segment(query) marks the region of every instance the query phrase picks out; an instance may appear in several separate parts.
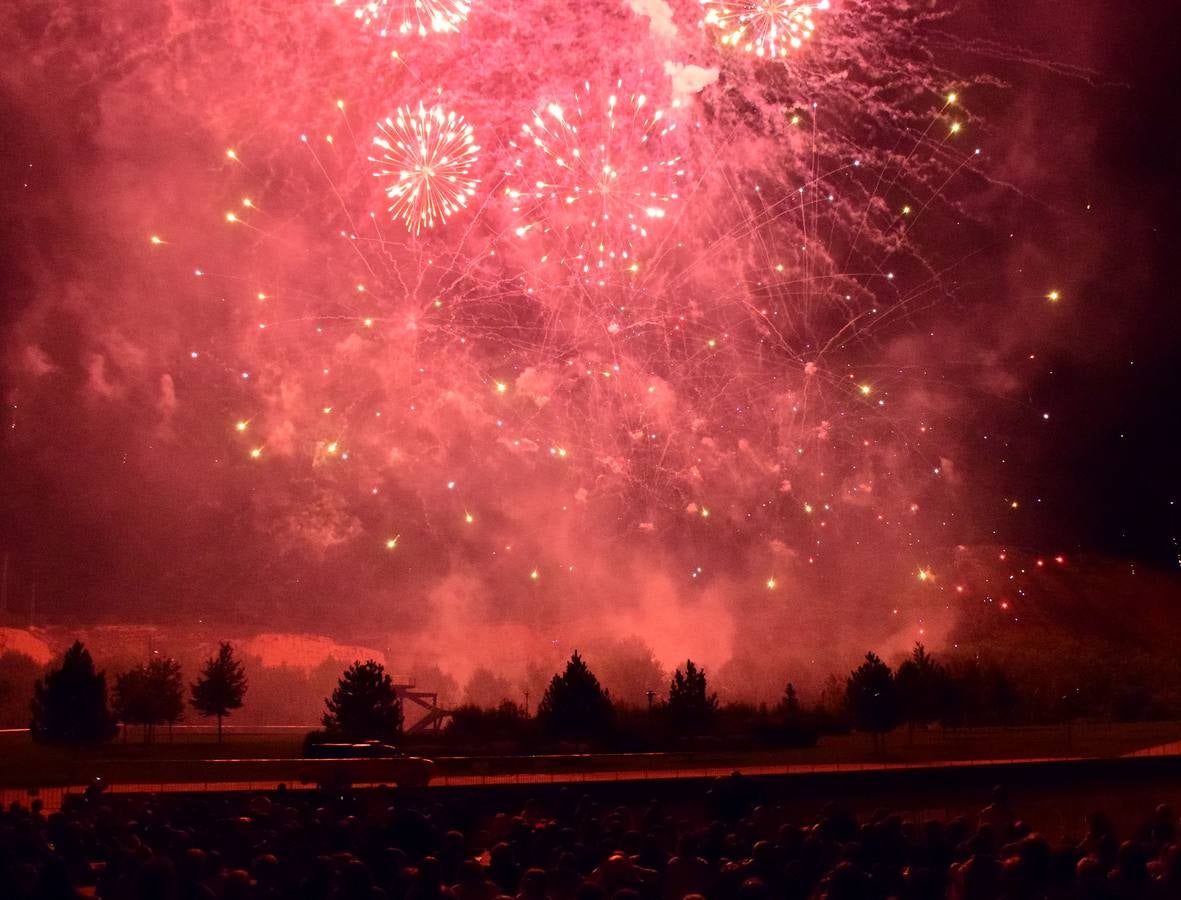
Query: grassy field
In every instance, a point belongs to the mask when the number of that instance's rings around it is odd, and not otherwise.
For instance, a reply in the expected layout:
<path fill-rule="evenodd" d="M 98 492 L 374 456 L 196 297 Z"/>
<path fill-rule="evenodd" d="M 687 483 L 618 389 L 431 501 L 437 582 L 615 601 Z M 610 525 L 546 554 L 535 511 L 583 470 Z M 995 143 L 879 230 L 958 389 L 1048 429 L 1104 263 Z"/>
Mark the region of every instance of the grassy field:
<path fill-rule="evenodd" d="M 412 745 L 407 750 L 437 759 L 439 775 L 495 774 L 608 769 L 619 771 L 652 771 L 699 766 L 820 766 L 838 764 L 1030 759 L 1060 757 L 1116 757 L 1181 739 L 1181 721 L 1061 726 L 898 731 L 888 737 L 883 754 L 875 754 L 868 735 L 857 734 L 822 737 L 816 747 L 791 750 L 713 751 L 667 754 L 619 754 L 572 757 L 511 757 L 453 758 L 444 746 Z M 88 769 L 96 761 L 121 761 L 120 770 L 136 762 L 157 772 L 173 761 L 178 772 L 201 760 L 291 759 L 300 755 L 304 733 L 301 729 L 228 733 L 220 747 L 213 733 L 179 728 L 171 737 L 164 731 L 153 745 L 144 745 L 135 731 L 127 739 L 80 751 L 35 746 L 24 732 L 0 733 L 0 787 L 71 783 L 77 772 Z"/>

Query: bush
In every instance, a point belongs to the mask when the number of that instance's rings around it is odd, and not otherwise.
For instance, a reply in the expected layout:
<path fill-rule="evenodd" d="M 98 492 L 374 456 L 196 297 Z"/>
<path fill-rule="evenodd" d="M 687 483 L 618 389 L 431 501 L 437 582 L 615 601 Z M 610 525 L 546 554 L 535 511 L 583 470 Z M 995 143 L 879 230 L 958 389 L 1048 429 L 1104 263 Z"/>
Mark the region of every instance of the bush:
<path fill-rule="evenodd" d="M 470 703 L 454 710 L 444 733 L 448 740 L 471 745 L 508 744 L 519 745 L 533 737 L 534 733 L 521 708 L 510 700 L 504 700 L 496 708 L 483 708 Z"/>

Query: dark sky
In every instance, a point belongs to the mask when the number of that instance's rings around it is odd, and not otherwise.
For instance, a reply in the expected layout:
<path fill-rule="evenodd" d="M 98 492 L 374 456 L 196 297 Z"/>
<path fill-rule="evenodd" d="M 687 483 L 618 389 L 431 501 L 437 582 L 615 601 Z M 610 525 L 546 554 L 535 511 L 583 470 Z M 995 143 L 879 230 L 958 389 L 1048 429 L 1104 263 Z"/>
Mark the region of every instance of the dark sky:
<path fill-rule="evenodd" d="M 1170 45 L 1181 19 L 1174 4 L 1149 2 L 1118 22 L 1107 48 L 1106 64 L 1129 87 L 1097 113 L 1101 128 L 1095 146 L 1096 178 L 1114 203 L 1129 210 L 1101 226 L 1105 247 L 1103 265 L 1086 287 L 1090 302 L 1081 311 L 1086 331 L 1098 346 L 1098 364 L 1064 358 L 1062 371 L 1072 386 L 1066 397 L 1075 420 L 1081 423 L 1077 450 L 1063 454 L 1068 464 L 1058 489 L 1070 505 L 1067 514 L 1086 524 L 1082 539 L 1112 554 L 1140 557 L 1172 568 L 1178 564 L 1179 523 L 1174 502 L 1181 498 L 1181 480 L 1177 466 L 1177 399 L 1181 384 L 1177 363 L 1178 312 L 1175 281 L 1178 228 L 1172 210 L 1178 195 L 1181 154 L 1181 122 L 1165 111 L 1176 104 L 1172 89 L 1181 74 L 1181 60 Z"/>
<path fill-rule="evenodd" d="M 1012 48 L 1024 47 L 1047 64 L 1080 65 L 1078 78 L 1037 75 L 1038 66 L 997 60 L 990 67 L 1015 85 L 1003 117 L 1021 128 L 1011 149 L 1025 177 L 1017 183 L 1029 189 L 1029 200 L 1014 218 L 1022 245 L 1013 258 L 1059 269 L 1072 287 L 1073 299 L 1062 311 L 1058 337 L 1037 348 L 1042 362 L 1023 384 L 1029 403 L 1051 409 L 1059 427 L 1051 437 L 1028 428 L 1023 412 L 997 418 L 993 426 L 1013 450 L 997 479 L 1013 483 L 1013 494 L 1042 497 L 1040 516 L 1027 519 L 1013 537 L 1031 546 L 1046 528 L 1068 539 L 1080 550 L 1177 569 L 1181 523 L 1173 502 L 1181 498 L 1181 478 L 1176 463 L 1178 375 L 1175 261 L 1179 235 L 1173 211 L 1181 173 L 1181 123 L 1170 114 L 1181 63 L 1172 40 L 1181 18 L 1174 3 L 1144 3 L 1117 15 L 1105 4 L 1001 3 L 961 4 L 960 33 L 984 36 L 999 56 L 1024 57 Z M 1021 333 L 1019 318 L 1006 322 Z"/>
<path fill-rule="evenodd" d="M 1069 341 L 1053 353 L 1053 374 L 1031 384 L 1031 395 L 1048 397 L 1069 428 L 1053 442 L 1032 442 L 1024 448 L 1034 459 L 1033 471 L 1055 502 L 1053 526 L 1072 528 L 1080 547 L 1173 568 L 1178 565 L 1178 520 L 1174 504 L 1181 489 L 1176 461 L 1178 375 L 1174 259 L 1178 235 L 1171 209 L 1178 194 L 1181 126 L 1168 111 L 1181 64 L 1169 41 L 1180 20 L 1174 4 L 1151 3 L 1138 6 L 1130 16 L 1102 16 L 1103 25 L 1092 34 L 1101 86 L 1081 90 L 1082 106 L 1062 123 L 1051 116 L 1039 123 L 1047 140 L 1062 146 L 1090 123 L 1095 130 L 1093 142 L 1081 148 L 1087 165 L 1063 176 L 1065 190 L 1094 204 L 1095 215 L 1087 216 L 1078 236 L 1060 233 L 1057 238 L 1068 255 L 1074 243 L 1085 251 L 1088 276 L 1077 285 L 1079 303 L 1070 310 Z"/>
<path fill-rule="evenodd" d="M 267 335 L 315 320 L 327 331 L 367 313 L 338 287 L 369 276 L 306 220 L 331 200 L 294 141 L 303 124 L 343 127 L 320 109 L 347 95 L 369 116 L 382 77 L 393 95 L 448 82 L 472 121 L 511 120 L 533 84 L 575 89 L 589 72 L 664 61 L 716 64 L 690 25 L 669 38 L 621 5 L 545 15 L 546 51 L 534 57 L 508 8 L 527 22 L 541 7 L 526 0 L 469 24 L 459 62 L 409 57 L 405 75 L 381 46 L 318 18 L 323 10 L 293 6 L 289 25 L 243 2 L 212 13 L 196 5 L 96 4 L 84 12 L 19 1 L 0 17 L 0 172 L 4 430 L 0 440 L 0 546 L 10 554 L 13 609 L 38 582 L 49 614 L 76 619 L 231 616 L 247 622 L 297 609 L 314 621 L 358 602 L 372 623 L 396 609 L 412 630 L 467 616 L 549 626 L 564 615 L 561 596 L 635 591 L 631 628 L 664 628 L 691 589 L 700 615 L 732 616 L 751 585 L 777 578 L 830 611 L 844 598 L 900 590 L 926 562 L 949 569 L 957 546 L 1007 546 L 1177 567 L 1177 375 L 1176 212 L 1181 126 L 1176 115 L 1178 9 L 1175 4 L 1019 3 L 966 0 L 955 15 L 916 34 L 913 66 L 960 74 L 987 157 L 965 187 L 963 209 L 993 216 L 971 226 L 971 262 L 954 263 L 957 285 L 939 305 L 880 335 L 880 361 L 850 352 L 827 368 L 823 411 L 800 427 L 800 455 L 823 462 L 786 476 L 789 422 L 762 418 L 768 403 L 789 404 L 809 388 L 782 385 L 735 351 L 742 392 L 695 356 L 668 358 L 668 318 L 659 352 L 640 337 L 620 351 L 614 321 L 596 308 L 594 335 L 552 308 L 527 320 L 499 274 L 497 299 L 381 347 L 335 330 L 331 352 L 348 385 L 314 381 L 328 352 L 307 333 L 288 344 L 238 336 L 266 314 L 232 303 L 266 283 L 289 287 Z M 621 382 L 641 355 L 666 406 L 629 407 L 631 394 L 562 386 L 560 364 L 615 369 Z M 227 203 L 245 191 L 273 203 L 267 223 L 236 244 L 217 229 Z M 759 93 L 760 80 L 732 59 L 699 96 L 716 110 Z M 898 419 L 879 419 L 831 393 L 879 370 Z M 775 131 L 727 132 L 734 170 L 763 164 Z M 830 53 L 847 55 L 846 74 L 877 59 L 845 19 L 831 27 Z M 962 259 L 951 203 L 916 237 Z M 734 310 L 694 301 L 693 327 L 744 334 Z M 668 430 L 667 455 L 617 451 L 630 438 Z M 586 41 L 589 28 L 633 29 L 636 49 Z M 265 439 L 261 470 L 231 426 L 240 417 Z M 502 415 L 488 404 L 498 380 L 530 403 Z M 408 256 L 397 259 L 400 296 L 434 295 L 429 279 L 407 288 Z M 482 138 L 489 161 L 511 157 L 505 129 Z M 194 288 L 190 272 L 205 259 L 219 272 L 213 288 Z M 702 509 L 713 504 L 722 539 L 702 531 Z M 813 347 L 787 347 L 795 380 Z M 435 260 L 444 238 L 432 236 L 414 251 Z M 145 236 L 159 231 L 170 243 L 153 258 Z M 242 146 L 244 168 L 226 165 L 224 147 Z M 918 480 L 942 468 L 947 495 Z M 846 514 L 806 521 L 825 500 Z M 938 604 L 915 600 L 915 629 Z M 915 437 L 928 419 L 946 445 Z M 308 425 L 322 405 L 340 426 Z M 574 465 L 546 469 L 569 444 Z M 360 432 L 380 412 L 392 430 Z M 830 566 L 827 581 L 810 575 L 813 558 Z M 932 518 L 908 525 L 906 510 L 922 507 Z M 918 74 L 916 87 L 940 86 L 940 75 Z M 349 443 L 357 468 L 335 467 Z M 703 161 L 701 130 L 686 159 Z M 893 530 L 878 539 L 871 510 Z M 1048 307 L 1043 293 L 1057 286 L 1063 300 Z M 693 221 L 685 243 L 708 240 Z M 873 434 L 874 453 L 853 454 Z"/>

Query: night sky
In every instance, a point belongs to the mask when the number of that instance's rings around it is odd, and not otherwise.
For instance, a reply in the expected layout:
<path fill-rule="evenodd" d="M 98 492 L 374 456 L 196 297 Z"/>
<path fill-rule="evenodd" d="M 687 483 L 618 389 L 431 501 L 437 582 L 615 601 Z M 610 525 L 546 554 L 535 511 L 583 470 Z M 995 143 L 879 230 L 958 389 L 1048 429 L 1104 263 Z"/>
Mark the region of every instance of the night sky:
<path fill-rule="evenodd" d="M 0 285 L 0 397 L 0 547 L 9 555 L 9 615 L 24 625 L 35 582 L 41 622 L 228 622 L 227 627 L 412 636 L 421 648 L 500 642 L 485 658 L 637 634 L 667 663 L 693 652 L 717 663 L 771 641 L 805 657 L 824 641 L 845 646 L 951 640 L 965 612 L 999 604 L 1020 559 L 1127 575 L 1179 566 L 1175 265 L 1179 146 L 1175 4 L 963 2 L 960 6 L 852 0 L 815 14 L 815 35 L 776 61 L 720 46 L 696 2 L 476 1 L 456 33 L 382 36 L 333 5 L 103 1 L 81 7 L 17 1 L 0 13 Z M 415 235 L 392 213 L 371 159 L 377 119 L 420 104 L 464 116 L 480 149 L 459 209 Z M 1042 581 L 1004 600 L 1030 604 L 1068 586 Z"/>

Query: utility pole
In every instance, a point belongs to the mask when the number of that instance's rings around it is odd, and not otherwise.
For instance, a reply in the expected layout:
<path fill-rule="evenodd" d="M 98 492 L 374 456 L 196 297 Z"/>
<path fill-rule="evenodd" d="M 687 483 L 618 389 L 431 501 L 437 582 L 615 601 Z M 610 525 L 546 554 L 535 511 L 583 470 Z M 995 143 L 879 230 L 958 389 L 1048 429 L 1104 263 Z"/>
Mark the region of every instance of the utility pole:
<path fill-rule="evenodd" d="M 530 692 L 528 688 L 525 688 L 523 694 L 524 692 L 524 715 L 525 719 L 529 719 L 529 700 Z"/>

